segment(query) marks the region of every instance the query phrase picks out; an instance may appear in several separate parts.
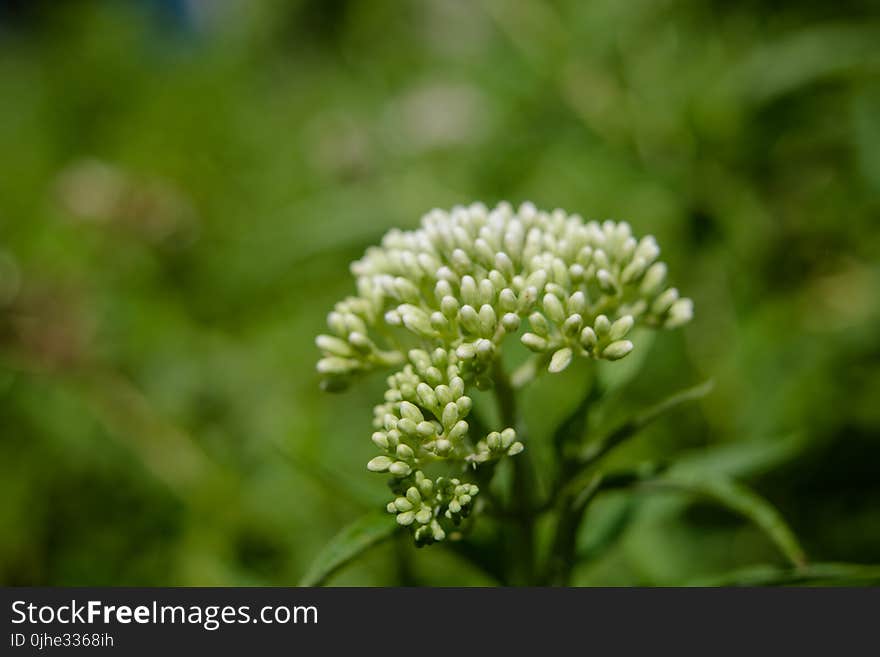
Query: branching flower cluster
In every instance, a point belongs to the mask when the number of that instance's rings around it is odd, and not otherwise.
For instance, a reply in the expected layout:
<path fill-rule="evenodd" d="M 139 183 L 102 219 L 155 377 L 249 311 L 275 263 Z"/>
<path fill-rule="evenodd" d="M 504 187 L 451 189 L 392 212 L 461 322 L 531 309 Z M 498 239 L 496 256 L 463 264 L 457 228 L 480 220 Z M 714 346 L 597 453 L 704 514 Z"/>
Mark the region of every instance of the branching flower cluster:
<path fill-rule="evenodd" d="M 341 300 L 327 318 L 330 333 L 316 339 L 324 357 L 317 364 L 326 390 L 343 390 L 356 376 L 375 369 L 394 368 L 383 402 L 375 407 L 373 441 L 381 453 L 367 464 L 370 471 L 390 474 L 395 499 L 387 505 L 399 524 L 410 527 L 418 545 L 443 540 L 471 513 L 479 493 L 477 471 L 525 449 L 511 426 L 476 435 L 470 389 L 488 390 L 499 384 L 501 351 L 509 336 L 515 336 L 549 372 L 561 372 L 577 357 L 618 361 L 635 348 L 627 337 L 634 325 L 672 328 L 688 322 L 692 315 L 692 303 L 666 284 L 666 266 L 657 260 L 660 251 L 653 237 L 635 239 L 627 222 L 588 222 L 559 210 L 544 212 L 525 202 L 516 210 L 505 202 L 490 210 L 481 204 L 428 213 L 417 231 L 392 230 L 351 267 L 357 281 L 357 295 Z"/>

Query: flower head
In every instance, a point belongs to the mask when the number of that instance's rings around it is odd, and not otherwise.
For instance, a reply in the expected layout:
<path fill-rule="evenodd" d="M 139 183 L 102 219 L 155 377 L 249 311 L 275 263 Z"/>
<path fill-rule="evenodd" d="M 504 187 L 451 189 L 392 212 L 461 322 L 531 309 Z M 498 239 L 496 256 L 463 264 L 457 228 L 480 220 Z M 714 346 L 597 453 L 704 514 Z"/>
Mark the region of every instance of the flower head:
<path fill-rule="evenodd" d="M 410 526 L 419 545 L 442 539 L 469 514 L 479 490 L 474 482 L 476 469 L 524 450 L 511 426 L 475 436 L 468 419 L 474 403 L 467 390 L 492 388 L 499 356 L 508 338 L 520 340 L 552 374 L 566 369 L 575 357 L 618 361 L 635 348 L 627 336 L 635 325 L 672 328 L 688 322 L 692 315 L 692 303 L 666 284 L 666 266 L 658 260 L 659 248 L 651 235 L 637 241 L 626 222 L 586 222 L 561 210 L 545 212 L 526 202 L 516 210 L 505 202 L 490 210 L 480 204 L 427 213 L 417 231 L 392 230 L 352 266 L 358 293 L 337 303 L 327 319 L 331 334 L 317 337 L 323 357 L 317 365 L 325 390 L 343 389 L 359 374 L 379 368 L 394 368 L 383 402 L 375 407 L 373 441 L 382 453 L 368 463 L 368 470 L 390 474 L 396 497 L 387 507 L 401 525 Z M 458 471 L 454 477 L 426 475 L 436 463 Z"/>

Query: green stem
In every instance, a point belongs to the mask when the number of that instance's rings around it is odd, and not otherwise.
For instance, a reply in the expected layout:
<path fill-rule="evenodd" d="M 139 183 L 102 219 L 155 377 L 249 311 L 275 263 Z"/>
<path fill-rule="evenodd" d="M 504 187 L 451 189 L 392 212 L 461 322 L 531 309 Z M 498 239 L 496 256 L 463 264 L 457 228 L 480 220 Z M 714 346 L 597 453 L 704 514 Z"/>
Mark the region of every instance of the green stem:
<path fill-rule="evenodd" d="M 556 533 L 548 560 L 547 569 L 545 576 L 546 583 L 556 586 L 569 586 L 574 565 L 578 531 L 587 507 L 599 491 L 602 481 L 602 474 L 597 474 L 585 490 L 578 493 L 567 493 L 563 495 L 560 504 Z"/>
<path fill-rule="evenodd" d="M 528 449 L 514 457 L 513 505 L 517 531 L 514 543 L 515 548 L 513 552 L 515 561 L 513 569 L 517 574 L 513 580 L 520 584 L 530 585 L 535 583 L 535 534 L 534 530 L 533 497 L 535 486 L 534 473 Z M 498 403 L 502 424 L 515 428 L 521 441 L 524 437 L 524 429 L 517 409 L 515 391 L 508 376 L 499 360 L 495 362 L 493 374 L 495 395 Z"/>
<path fill-rule="evenodd" d="M 417 586 L 418 582 L 411 565 L 412 540 L 408 532 L 397 532 L 395 538 L 394 544 L 395 554 L 395 561 L 397 573 L 397 581 L 399 586 L 408 587 Z"/>
<path fill-rule="evenodd" d="M 548 584 L 558 586 L 570 586 L 573 568 L 576 562 L 577 536 L 587 508 L 602 491 L 625 489 L 655 475 L 659 468 L 652 466 L 644 468 L 607 474 L 597 473 L 593 475 L 582 485 L 570 485 L 560 492 L 559 518 L 544 580 Z"/>
<path fill-rule="evenodd" d="M 577 537 L 587 506 L 597 491 L 602 479 L 600 475 L 589 485 L 596 487 L 587 497 L 576 491 L 563 491 L 563 482 L 568 482 L 578 469 L 576 455 L 571 448 L 581 442 L 589 422 L 589 414 L 592 407 L 602 397 L 602 389 L 597 378 L 593 380 L 588 392 L 569 417 L 561 423 L 554 435 L 554 447 L 559 467 L 552 493 L 540 507 L 545 508 L 557 507 L 557 515 L 556 529 L 543 578 L 544 582 L 553 585 L 568 586 L 575 560 Z"/>

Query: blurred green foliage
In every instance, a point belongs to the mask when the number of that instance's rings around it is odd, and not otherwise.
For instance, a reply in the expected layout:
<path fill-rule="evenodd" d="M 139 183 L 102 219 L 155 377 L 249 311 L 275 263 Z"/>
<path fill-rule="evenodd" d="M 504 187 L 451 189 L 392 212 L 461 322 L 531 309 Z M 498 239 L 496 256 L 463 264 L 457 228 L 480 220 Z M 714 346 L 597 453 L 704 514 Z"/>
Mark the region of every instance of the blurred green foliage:
<path fill-rule="evenodd" d="M 696 318 L 684 331 L 657 336 L 643 367 L 595 416 L 596 431 L 682 387 L 712 377 L 717 389 L 706 399 L 659 422 L 615 456 L 623 460 L 677 459 L 741 478 L 778 506 L 814 561 L 880 563 L 880 12 L 874 2 L 708 2 L 672 0 L 370 2 L 302 0 L 294 2 L 222 2 L 188 27 L 175 27 L 128 3 L 40 3 L 0 30 L 0 582 L 7 584 L 279 585 L 297 583 L 322 545 L 343 526 L 386 500 L 383 485 L 369 473 L 371 401 L 382 395 L 379 378 L 338 397 L 318 391 L 313 342 L 333 301 L 353 289 L 347 266 L 391 226 L 412 227 L 427 209 L 474 201 L 528 200 L 597 218 L 628 219 L 638 234 L 655 233 L 676 281 L 695 300 Z M 584 527 L 577 584 L 678 584 L 781 560 L 765 537 L 740 518 L 683 496 L 612 494 L 592 506 Z M 421 550 L 392 542 L 335 577 L 334 584 L 492 584 L 492 580 L 443 547 Z M 582 369 L 537 384 L 526 399 L 536 453 L 584 390 Z"/>

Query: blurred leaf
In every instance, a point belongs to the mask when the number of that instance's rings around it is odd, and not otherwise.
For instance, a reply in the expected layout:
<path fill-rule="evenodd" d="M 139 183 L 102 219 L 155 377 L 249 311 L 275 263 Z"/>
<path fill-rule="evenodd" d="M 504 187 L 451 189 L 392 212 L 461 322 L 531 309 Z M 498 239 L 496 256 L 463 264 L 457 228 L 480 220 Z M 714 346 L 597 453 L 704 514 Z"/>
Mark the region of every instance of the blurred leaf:
<path fill-rule="evenodd" d="M 814 586 L 823 585 L 827 586 L 880 585 L 880 565 L 870 565 L 835 563 L 816 563 L 793 569 L 784 569 L 767 565 L 755 566 L 734 571 L 726 574 L 694 580 L 687 585 L 712 587 L 727 586 L 786 586 L 799 585 Z"/>
<path fill-rule="evenodd" d="M 300 582 L 300 586 L 320 586 L 338 570 L 373 546 L 389 538 L 399 527 L 387 513 L 376 511 L 362 517 L 344 529 L 331 540 L 315 559 L 307 573 Z"/>
<path fill-rule="evenodd" d="M 745 60 L 739 73 L 743 76 L 741 81 L 750 96 L 758 103 L 767 102 L 803 86 L 828 78 L 861 70 L 876 72 L 880 67 L 880 57 L 876 45 L 880 39 L 880 31 L 874 25 L 846 24 L 832 24 L 798 31 L 757 49 Z"/>
<path fill-rule="evenodd" d="M 724 477 L 707 478 L 670 473 L 646 483 L 645 486 L 652 486 L 666 487 L 706 497 L 739 514 L 750 520 L 770 538 L 786 558 L 796 567 L 803 567 L 806 561 L 805 553 L 794 533 L 776 509 L 766 500 L 744 485 Z"/>
<path fill-rule="evenodd" d="M 343 499 L 354 507 L 363 510 L 369 506 L 369 500 L 377 496 L 376 490 L 359 485 L 354 478 L 339 476 L 337 472 L 326 466 L 322 461 L 302 452 L 298 452 L 287 443 L 279 440 L 274 444 L 277 450 L 296 472 L 307 478 L 311 479 L 336 499 Z"/>
<path fill-rule="evenodd" d="M 707 476 L 745 477 L 755 475 L 769 470 L 793 459 L 803 450 L 806 444 L 803 433 L 793 433 L 787 435 L 715 445 L 686 453 L 675 461 L 671 467 L 674 473 Z"/>
<path fill-rule="evenodd" d="M 862 174 L 874 190 L 880 190 L 880 88 L 875 87 L 856 96 L 853 102 L 853 130 L 854 134 L 853 145 L 856 150 L 860 167 Z"/>

